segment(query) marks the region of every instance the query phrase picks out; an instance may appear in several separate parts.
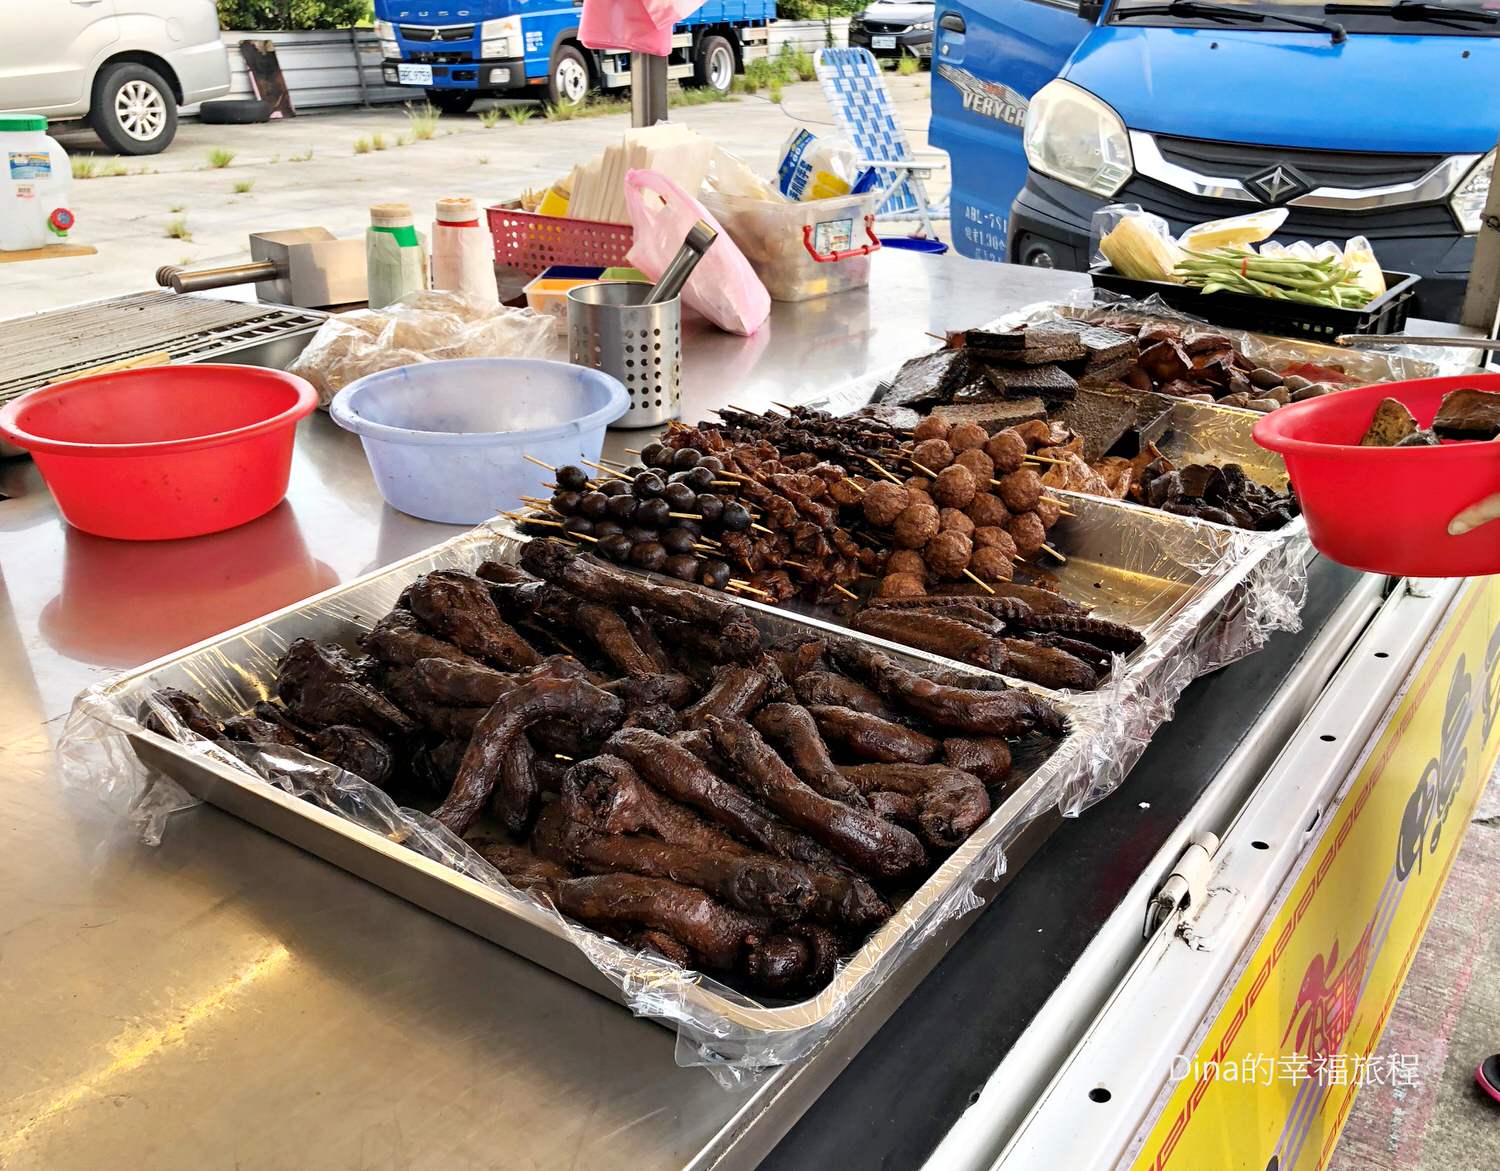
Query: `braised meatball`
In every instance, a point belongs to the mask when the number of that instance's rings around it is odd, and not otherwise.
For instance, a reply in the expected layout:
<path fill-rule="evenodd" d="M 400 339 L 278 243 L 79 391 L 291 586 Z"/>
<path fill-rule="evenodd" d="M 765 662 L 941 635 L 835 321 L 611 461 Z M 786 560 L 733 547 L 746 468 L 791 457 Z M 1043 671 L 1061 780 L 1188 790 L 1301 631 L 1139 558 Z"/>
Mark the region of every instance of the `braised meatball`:
<path fill-rule="evenodd" d="M 880 481 L 871 485 L 862 497 L 862 507 L 865 518 L 876 527 L 888 527 L 911 503 L 909 491 L 903 486 L 887 481 Z"/>
<path fill-rule="evenodd" d="M 984 451 L 991 458 L 997 474 L 1002 475 L 1022 468 L 1028 449 L 1025 441 L 1014 428 L 1007 428 L 991 436 L 984 446 Z"/>
<path fill-rule="evenodd" d="M 920 475 L 912 475 L 905 481 L 904 485 L 908 490 L 926 493 L 930 490 L 933 482 L 931 478 Z"/>
<path fill-rule="evenodd" d="M 1011 514 L 1001 499 L 992 492 L 982 492 L 977 494 L 966 510 L 976 527 L 995 526 L 1003 526 L 1009 519 Z"/>
<path fill-rule="evenodd" d="M 1014 563 L 1002 548 L 990 546 L 975 549 L 971 558 L 969 568 L 971 572 L 985 582 L 1007 582 L 1012 579 L 1014 572 Z"/>
<path fill-rule="evenodd" d="M 912 459 L 914 463 L 935 473 L 947 468 L 953 461 L 954 451 L 946 441 L 941 439 L 930 439 L 917 444 L 912 453 Z"/>
<path fill-rule="evenodd" d="M 929 505 L 917 504 L 910 506 L 897 517 L 893 527 L 896 543 L 902 548 L 917 549 L 923 547 L 940 532 L 940 516 L 938 508 Z"/>
<path fill-rule="evenodd" d="M 1018 471 L 1012 472 L 1001 478 L 997 491 L 1006 507 L 1014 514 L 1029 512 L 1035 508 L 1042 495 L 1043 486 L 1040 478 L 1035 471 L 1024 468 Z"/>
<path fill-rule="evenodd" d="M 967 468 L 974 476 L 981 488 L 986 487 L 994 476 L 994 463 L 984 451 L 977 448 L 963 450 L 955 456 L 954 465 Z"/>
<path fill-rule="evenodd" d="M 932 439 L 946 440 L 950 430 L 950 425 L 940 417 L 928 416 L 921 419 L 913 432 L 915 441 L 919 443 Z"/>
<path fill-rule="evenodd" d="M 1040 518 L 1044 526 L 1049 529 L 1058 523 L 1061 516 L 1061 503 L 1054 497 L 1043 495 L 1039 500 L 1034 510 Z"/>
<path fill-rule="evenodd" d="M 934 508 L 938 506 L 928 491 L 917 489 L 910 489 L 910 503 L 909 507 L 916 505 L 921 505 Z"/>
<path fill-rule="evenodd" d="M 955 452 L 982 449 L 989 438 L 989 432 L 982 426 L 973 422 L 962 422 L 952 427 L 946 441 Z"/>
<path fill-rule="evenodd" d="M 1046 420 L 1038 419 L 1030 419 L 1014 428 L 1027 445 L 1028 451 L 1034 450 L 1042 446 L 1048 446 L 1052 444 L 1052 433 L 1050 425 Z"/>
<path fill-rule="evenodd" d="M 941 508 L 940 513 L 940 531 L 957 531 L 971 536 L 975 527 L 974 523 L 962 510 L 954 508 Z"/>
<path fill-rule="evenodd" d="M 978 489 L 974 476 L 968 469 L 957 465 L 952 465 L 940 472 L 933 485 L 931 492 L 933 498 L 940 507 L 963 509 L 972 502 Z"/>
<path fill-rule="evenodd" d="M 1038 551 L 1046 540 L 1046 531 L 1039 517 L 1033 512 L 1028 511 L 1013 517 L 1007 526 L 1007 530 L 1015 542 L 1019 556 L 1029 557 Z"/>
<path fill-rule="evenodd" d="M 949 531 L 940 533 L 929 541 L 924 551 L 924 557 L 930 570 L 941 578 L 957 579 L 963 576 L 963 571 L 967 568 L 973 552 L 972 542 L 968 536 L 959 532 Z"/>
<path fill-rule="evenodd" d="M 896 549 L 889 554 L 884 567 L 885 573 L 889 575 L 909 574 L 925 578 L 926 566 L 920 551 L 916 549 Z"/>
<path fill-rule="evenodd" d="M 994 526 L 976 527 L 973 537 L 976 548 L 995 548 L 1001 551 L 1008 560 L 1014 561 L 1018 552 L 1015 540 L 1004 527 Z"/>
<path fill-rule="evenodd" d="M 914 574 L 904 573 L 896 573 L 885 576 L 881 581 L 877 590 L 877 597 L 886 598 L 920 597 L 925 595 L 926 591 L 923 578 Z"/>

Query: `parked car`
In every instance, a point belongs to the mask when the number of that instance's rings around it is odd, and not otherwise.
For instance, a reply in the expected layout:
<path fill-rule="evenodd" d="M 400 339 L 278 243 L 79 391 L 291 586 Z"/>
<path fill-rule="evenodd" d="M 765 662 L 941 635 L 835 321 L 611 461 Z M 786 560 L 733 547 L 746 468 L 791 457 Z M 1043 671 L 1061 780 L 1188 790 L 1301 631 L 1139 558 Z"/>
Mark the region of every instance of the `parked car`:
<path fill-rule="evenodd" d="M 848 35 L 850 46 L 867 48 L 876 58 L 897 58 L 913 56 L 923 61 L 930 60 L 932 50 L 935 4 L 902 0 L 877 0 L 851 20 Z"/>
<path fill-rule="evenodd" d="M 929 140 L 951 154 L 954 244 L 965 255 L 1080 271 L 1089 268 L 1092 214 L 1107 203 L 1137 204 L 1164 217 L 1176 233 L 1196 223 L 1272 207 L 1288 209 L 1278 242 L 1368 239 L 1385 270 L 1420 274 L 1416 307 L 1424 318 L 1457 319 L 1494 166 L 1500 117 L 1500 12 L 1478 0 L 1345 0 L 1315 4 L 1252 0 L 1102 0 L 944 0 L 940 12 Z"/>
<path fill-rule="evenodd" d="M 44 16 L 36 3 L 0 2 L 0 111 L 42 115 L 51 120 L 86 119 L 108 150 L 121 155 L 144 155 L 162 152 L 175 136 L 179 107 L 223 96 L 230 88 L 229 66 L 213 0 L 46 0 Z"/>
<path fill-rule="evenodd" d="M 465 113 L 481 97 L 539 97 L 554 105 L 577 105 L 594 89 L 618 90 L 630 84 L 630 54 L 589 50 L 578 38 L 580 0 L 472 0 L 462 5 L 435 5 L 413 0 L 375 0 L 376 28 L 384 56 L 383 76 L 387 84 L 422 87 L 430 102 L 445 113 Z M 710 0 L 675 26 L 667 69 L 669 78 L 727 93 L 746 62 L 767 56 L 768 25 L 776 16 L 775 0 Z"/>

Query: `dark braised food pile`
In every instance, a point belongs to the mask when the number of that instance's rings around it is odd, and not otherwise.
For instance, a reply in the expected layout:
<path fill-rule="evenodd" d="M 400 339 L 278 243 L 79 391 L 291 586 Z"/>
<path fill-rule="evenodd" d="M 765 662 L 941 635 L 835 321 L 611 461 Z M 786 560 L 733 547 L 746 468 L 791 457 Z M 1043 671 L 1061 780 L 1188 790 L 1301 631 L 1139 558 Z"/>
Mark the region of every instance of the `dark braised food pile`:
<path fill-rule="evenodd" d="M 910 360 L 884 389 L 880 400 L 886 407 L 907 408 L 940 415 L 951 422 L 974 421 L 993 429 L 1056 415 L 1063 404 L 1090 390 L 1128 390 L 1208 401 L 1261 411 L 1324 394 L 1354 381 L 1338 366 L 1294 363 L 1277 370 L 1255 364 L 1225 335 L 1192 324 L 1140 318 L 1121 314 L 1087 320 L 1057 317 L 1003 331 L 965 330 L 949 333 L 945 349 Z"/>
<path fill-rule="evenodd" d="M 428 812 L 516 885 L 546 899 L 565 915 L 630 945 L 761 994 L 797 998 L 825 986 L 837 966 L 1021 781 L 1011 751 L 1024 740 L 1033 754 L 1066 732 L 1064 716 L 1047 700 L 988 676 L 914 671 L 861 643 L 807 632 L 774 640 L 762 634 L 746 609 L 708 591 L 627 572 L 552 539 L 527 544 L 519 567 L 486 562 L 474 575 L 445 569 L 417 579 L 362 641 L 362 653 L 303 639 L 293 643 L 278 666 L 275 697 L 220 723 L 183 691 L 160 691 L 143 705 L 141 722 L 158 733 L 301 749 L 381 787 L 400 803 Z M 1050 625 L 1037 618 L 1038 631 L 1095 641 L 1107 637 L 1081 618 Z"/>
<path fill-rule="evenodd" d="M 1134 459 L 1112 456 L 1087 462 L 1075 440 L 1061 446 L 1043 449 L 1041 454 L 1054 461 L 1041 479 L 1049 487 L 1128 500 L 1170 513 L 1256 531 L 1269 531 L 1281 528 L 1300 514 L 1300 506 L 1293 492 L 1281 493 L 1250 479 L 1239 464 L 1189 464 L 1180 467 L 1150 444 Z"/>

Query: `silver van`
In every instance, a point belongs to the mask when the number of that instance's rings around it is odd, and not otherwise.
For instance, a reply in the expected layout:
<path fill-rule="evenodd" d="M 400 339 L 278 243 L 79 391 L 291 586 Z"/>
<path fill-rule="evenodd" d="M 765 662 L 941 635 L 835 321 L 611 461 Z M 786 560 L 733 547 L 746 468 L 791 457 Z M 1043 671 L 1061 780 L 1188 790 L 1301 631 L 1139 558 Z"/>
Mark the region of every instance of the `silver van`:
<path fill-rule="evenodd" d="M 85 118 L 108 149 L 117 154 L 142 155 L 162 152 L 175 135 L 179 107 L 223 96 L 230 89 L 230 71 L 213 0 L 0 0 L 0 111 L 39 114 L 53 120 Z"/>

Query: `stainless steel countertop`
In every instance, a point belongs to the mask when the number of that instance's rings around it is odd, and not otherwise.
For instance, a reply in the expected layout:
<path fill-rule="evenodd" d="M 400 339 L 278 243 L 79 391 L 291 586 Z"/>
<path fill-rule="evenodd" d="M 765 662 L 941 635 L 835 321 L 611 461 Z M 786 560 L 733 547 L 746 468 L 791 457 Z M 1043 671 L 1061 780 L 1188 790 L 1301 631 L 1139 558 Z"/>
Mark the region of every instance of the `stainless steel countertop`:
<path fill-rule="evenodd" d="M 233 531 L 186 542 L 139 544 L 95 539 L 65 526 L 29 460 L 0 461 L 0 557 L 0 1061 L 0 1167 L 63 1169 L 507 1168 L 675 1168 L 691 1163 L 725 1126 L 739 1126 L 769 1098 L 811 1094 L 818 1078 L 786 1078 L 756 1093 L 723 1091 L 704 1071 L 675 1066 L 671 1033 L 208 806 L 175 816 L 160 847 L 147 847 L 91 794 L 64 790 L 52 752 L 73 696 L 86 686 L 442 540 L 460 530 L 402 516 L 381 503 L 357 440 L 318 414 L 301 425 L 288 500 L 270 515 Z M 684 413 L 692 421 L 727 401 L 755 408 L 894 364 L 925 344 L 924 331 L 960 327 L 1081 286 L 1085 277 L 890 251 L 876 258 L 873 289 L 777 308 L 762 335 L 742 340 L 690 323 L 685 340 Z M 609 448 L 638 447 L 646 432 L 613 432 Z"/>

